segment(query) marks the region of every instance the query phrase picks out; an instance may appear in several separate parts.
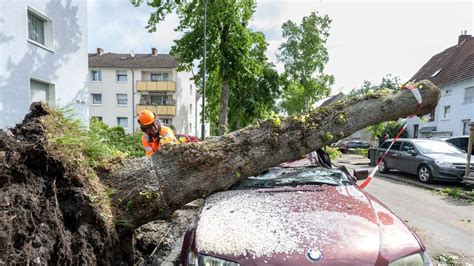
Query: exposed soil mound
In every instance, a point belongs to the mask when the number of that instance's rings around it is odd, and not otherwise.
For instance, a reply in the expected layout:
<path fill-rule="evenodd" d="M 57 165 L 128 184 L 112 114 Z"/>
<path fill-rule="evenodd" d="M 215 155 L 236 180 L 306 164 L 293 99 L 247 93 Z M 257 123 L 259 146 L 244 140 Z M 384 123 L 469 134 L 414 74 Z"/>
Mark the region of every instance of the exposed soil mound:
<path fill-rule="evenodd" d="M 31 107 L 31 113 L 27 115 L 22 123 L 11 129 L 11 132 L 0 131 L 0 264 L 29 264 L 33 263 L 42 264 L 110 264 L 112 260 L 117 261 L 117 254 L 113 254 L 114 239 L 88 193 L 88 185 L 75 169 L 71 169 L 60 159 L 55 157 L 48 151 L 45 138 L 45 129 L 41 118 L 50 112 L 47 106 L 35 102 Z"/>

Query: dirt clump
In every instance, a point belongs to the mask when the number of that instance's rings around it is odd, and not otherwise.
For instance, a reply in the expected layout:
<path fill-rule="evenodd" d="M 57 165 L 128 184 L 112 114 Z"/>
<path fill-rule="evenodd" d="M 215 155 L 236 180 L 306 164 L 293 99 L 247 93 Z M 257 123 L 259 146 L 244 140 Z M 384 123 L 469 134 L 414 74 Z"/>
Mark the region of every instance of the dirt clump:
<path fill-rule="evenodd" d="M 42 117 L 49 114 L 50 110 L 46 105 L 39 103 L 32 103 L 31 112 L 27 115 L 22 123 L 8 131 L 0 131 L 0 264 L 105 264 L 120 261 L 120 254 L 116 250 L 116 238 L 102 217 L 91 199 L 85 179 L 75 170 L 51 154 L 48 150 L 45 138 L 45 130 Z"/>

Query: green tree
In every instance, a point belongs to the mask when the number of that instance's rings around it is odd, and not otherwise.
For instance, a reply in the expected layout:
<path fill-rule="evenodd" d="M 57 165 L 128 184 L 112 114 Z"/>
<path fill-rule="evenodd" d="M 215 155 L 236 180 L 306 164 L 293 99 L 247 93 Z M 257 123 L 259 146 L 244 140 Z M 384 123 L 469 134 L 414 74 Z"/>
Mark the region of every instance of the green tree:
<path fill-rule="evenodd" d="M 378 85 L 373 84 L 369 81 L 365 80 L 360 88 L 356 89 L 352 89 L 348 96 L 357 96 L 362 95 L 382 89 L 390 89 L 394 90 L 399 88 L 400 86 L 400 81 L 399 77 L 393 75 L 389 73 L 390 74 L 386 74 Z"/>
<path fill-rule="evenodd" d="M 253 55 L 255 48 L 266 49 L 266 45 L 261 45 L 264 40 L 263 34 L 251 31 L 247 26 L 255 10 L 256 5 L 254 1 L 245 0 L 237 1 L 226 0 L 222 1 L 214 0 L 209 0 L 207 6 L 207 21 L 206 26 L 207 54 L 206 71 L 209 75 L 209 81 L 206 86 L 207 101 L 209 109 L 206 113 L 212 124 L 217 119 L 218 133 L 223 134 L 228 128 L 228 122 L 229 112 L 234 114 L 236 110 L 229 111 L 229 97 L 236 93 L 238 84 L 250 77 L 261 78 L 266 67 L 266 61 L 256 61 L 257 57 Z M 203 70 L 202 59 L 204 1 L 192 1 L 150 0 L 147 4 L 157 9 L 149 18 L 147 29 L 151 31 L 156 30 L 156 24 L 163 20 L 166 15 L 176 10 L 181 24 L 175 29 L 184 33 L 180 39 L 176 40 L 171 50 L 172 54 L 180 58 L 180 65 L 179 70 L 190 70 L 196 60 L 200 60 L 199 70 L 195 77 L 195 82 L 200 85 Z M 144 0 L 132 0 L 133 5 L 140 5 Z M 247 90 L 251 90 L 246 85 L 241 87 Z M 260 101 L 254 98 L 249 100 Z"/>
<path fill-rule="evenodd" d="M 310 110 L 313 104 L 320 99 L 330 94 L 330 87 L 334 82 L 334 77 L 331 75 L 324 74 L 324 68 L 329 58 L 327 48 L 325 47 L 329 32 L 331 21 L 327 15 L 323 16 L 319 16 L 317 12 L 313 12 L 308 16 L 304 17 L 300 26 L 290 20 L 282 24 L 283 36 L 286 40 L 279 48 L 278 60 L 284 63 L 285 72 L 282 76 L 283 88 L 283 97 L 281 106 L 288 114 L 292 114 Z"/>

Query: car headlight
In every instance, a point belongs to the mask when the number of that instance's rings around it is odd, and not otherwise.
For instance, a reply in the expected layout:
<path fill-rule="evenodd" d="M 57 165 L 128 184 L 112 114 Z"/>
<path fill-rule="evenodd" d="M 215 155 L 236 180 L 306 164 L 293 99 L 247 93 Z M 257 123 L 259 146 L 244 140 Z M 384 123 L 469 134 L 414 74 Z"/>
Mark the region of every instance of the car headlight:
<path fill-rule="evenodd" d="M 449 162 L 437 161 L 434 162 L 439 165 L 441 167 L 453 167 L 453 164 Z"/>
<path fill-rule="evenodd" d="M 405 265 L 428 266 L 432 265 L 430 260 L 426 252 L 421 252 L 423 253 L 419 253 L 400 258 L 389 263 L 389 266 L 400 266 Z"/>
<path fill-rule="evenodd" d="M 239 266 L 239 264 L 234 262 L 225 260 L 218 258 L 210 256 L 200 255 L 198 255 L 192 251 L 191 250 L 188 254 L 188 265 L 191 266 Z"/>

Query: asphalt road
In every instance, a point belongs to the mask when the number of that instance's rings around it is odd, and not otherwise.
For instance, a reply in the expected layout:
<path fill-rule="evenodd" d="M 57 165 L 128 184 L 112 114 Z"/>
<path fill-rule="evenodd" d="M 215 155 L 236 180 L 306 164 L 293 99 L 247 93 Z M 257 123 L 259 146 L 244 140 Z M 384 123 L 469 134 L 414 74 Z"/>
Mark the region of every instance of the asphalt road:
<path fill-rule="evenodd" d="M 460 200 L 456 200 L 448 196 L 444 196 L 434 192 L 388 179 L 375 177 L 372 181 L 366 188 L 366 190 L 380 200 L 411 227 L 420 237 L 427 248 L 431 256 L 434 257 L 438 254 L 449 255 L 459 262 L 474 263 L 474 205 L 465 201 Z"/>

